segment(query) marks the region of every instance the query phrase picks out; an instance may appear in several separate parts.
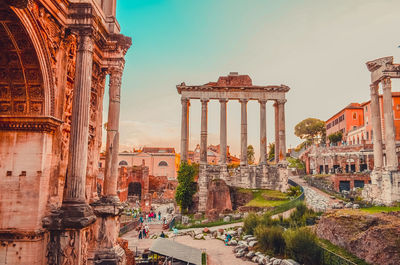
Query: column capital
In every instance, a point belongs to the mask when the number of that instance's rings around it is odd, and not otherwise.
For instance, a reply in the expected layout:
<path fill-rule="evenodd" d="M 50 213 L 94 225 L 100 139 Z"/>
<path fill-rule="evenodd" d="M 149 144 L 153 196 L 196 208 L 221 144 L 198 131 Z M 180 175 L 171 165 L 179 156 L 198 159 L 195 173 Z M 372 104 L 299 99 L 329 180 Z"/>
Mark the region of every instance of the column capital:
<path fill-rule="evenodd" d="M 385 89 L 391 88 L 391 78 L 385 78 L 381 81 L 382 83 L 382 88 Z"/>
<path fill-rule="evenodd" d="M 266 104 L 267 102 L 267 100 L 265 99 L 260 99 L 257 101 L 261 104 Z"/>
<path fill-rule="evenodd" d="M 379 84 L 380 83 L 372 83 L 371 82 L 370 87 L 371 94 L 378 94 Z"/>
<path fill-rule="evenodd" d="M 225 103 L 229 101 L 229 99 L 225 98 L 220 98 L 219 101 L 221 103 Z"/>
<path fill-rule="evenodd" d="M 209 102 L 209 99 L 207 98 L 201 98 L 200 100 L 202 104 L 205 104 Z"/>
<path fill-rule="evenodd" d="M 190 98 L 182 97 L 181 98 L 181 102 L 182 104 L 186 104 L 190 102 Z"/>
<path fill-rule="evenodd" d="M 246 98 L 242 98 L 238 100 L 240 101 L 238 102 L 242 103 L 246 103 L 250 100 Z"/>
<path fill-rule="evenodd" d="M 277 98 L 276 103 L 280 105 L 280 104 L 284 104 L 288 101 L 285 99 L 278 99 Z"/>

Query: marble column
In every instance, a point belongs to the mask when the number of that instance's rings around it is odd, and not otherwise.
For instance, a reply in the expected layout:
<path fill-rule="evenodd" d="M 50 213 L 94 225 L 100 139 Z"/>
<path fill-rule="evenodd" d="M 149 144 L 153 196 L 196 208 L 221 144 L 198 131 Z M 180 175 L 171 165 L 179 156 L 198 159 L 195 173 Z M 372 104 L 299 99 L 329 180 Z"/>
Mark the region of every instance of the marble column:
<path fill-rule="evenodd" d="M 391 78 L 386 78 L 382 80 L 383 94 L 383 105 L 385 128 L 385 144 L 387 164 L 387 169 L 391 171 L 396 171 L 398 168 L 398 159 L 396 153 L 395 130 L 394 124 L 393 103 L 391 87 Z"/>
<path fill-rule="evenodd" d="M 189 112 L 190 100 L 187 98 L 181 98 L 182 109 L 181 130 L 181 161 L 187 161 L 188 159 L 188 154 L 189 134 L 189 126 L 188 128 L 189 122 Z"/>
<path fill-rule="evenodd" d="M 286 142 L 285 123 L 285 116 L 284 105 L 286 102 L 286 100 L 284 99 L 282 100 L 278 100 L 278 107 L 279 131 L 279 161 L 287 160 L 286 159 Z"/>
<path fill-rule="evenodd" d="M 274 126 L 275 132 L 275 155 L 274 160 L 275 158 L 275 163 L 278 163 L 279 161 L 279 152 L 280 148 L 279 137 L 279 116 L 278 105 L 276 101 L 273 106 L 274 106 L 275 122 L 275 128 Z"/>
<path fill-rule="evenodd" d="M 241 107 L 241 148 L 240 165 L 244 166 L 248 165 L 247 154 L 247 105 L 248 99 L 240 99 Z"/>
<path fill-rule="evenodd" d="M 104 197 L 112 197 L 116 200 L 119 201 L 117 194 L 118 168 L 119 136 L 119 128 L 120 106 L 120 93 L 121 87 L 122 69 L 110 69 L 109 94 L 109 103 L 108 112 L 107 131 L 106 154 L 106 160 L 104 178 Z"/>
<path fill-rule="evenodd" d="M 219 164 L 224 166 L 227 162 L 227 104 L 228 100 L 226 99 L 221 99 L 219 100 L 220 104 L 220 159 Z"/>
<path fill-rule="evenodd" d="M 78 37 L 78 47 L 76 57 L 76 63 L 74 87 L 72 111 L 72 117 L 69 147 L 68 165 L 64 195 L 63 200 L 63 205 L 70 204 L 85 204 L 85 196 L 86 174 L 87 165 L 88 143 L 89 123 L 90 101 L 92 74 L 93 48 L 93 40 L 91 34 L 81 33 Z"/>
<path fill-rule="evenodd" d="M 267 147 L 267 143 L 266 124 L 266 100 L 259 100 L 260 106 L 260 164 L 266 164 L 267 162 L 267 151 L 266 153 Z"/>
<path fill-rule="evenodd" d="M 207 118 L 208 114 L 207 105 L 209 100 L 207 99 L 201 99 L 201 107 L 202 105 L 201 112 L 201 133 L 200 152 L 200 163 L 208 164 L 207 163 Z"/>
<path fill-rule="evenodd" d="M 379 88 L 378 83 L 370 84 L 371 102 L 371 118 L 373 130 L 373 140 L 374 162 L 374 170 L 378 170 L 382 169 L 383 165 L 383 152 L 381 123 L 381 119 L 379 99 L 379 94 L 378 92 Z"/>

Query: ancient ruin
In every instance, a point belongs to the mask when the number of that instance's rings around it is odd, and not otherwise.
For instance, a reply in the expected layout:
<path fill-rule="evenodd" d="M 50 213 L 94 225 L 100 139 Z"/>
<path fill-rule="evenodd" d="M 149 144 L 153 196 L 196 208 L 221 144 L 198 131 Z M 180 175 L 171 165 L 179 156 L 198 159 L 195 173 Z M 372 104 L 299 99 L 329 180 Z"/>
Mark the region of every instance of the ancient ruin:
<path fill-rule="evenodd" d="M 201 122 L 201 129 L 199 185 L 199 211 L 205 212 L 207 204 L 207 192 L 210 181 L 214 179 L 222 179 L 230 186 L 249 188 L 277 189 L 283 191 L 287 190 L 287 174 L 286 151 L 285 118 L 284 104 L 286 103 L 285 94 L 290 88 L 284 85 L 276 86 L 257 86 L 252 84 L 251 78 L 247 75 L 238 75 L 238 73 L 230 73 L 229 75 L 220 77 L 217 82 L 210 82 L 204 85 L 188 86 L 184 83 L 177 85 L 178 92 L 181 96 L 182 109 L 181 146 L 181 161 L 188 161 L 189 131 L 189 108 L 191 99 L 200 99 L 202 107 Z M 227 142 L 227 104 L 228 100 L 238 100 L 241 105 L 241 144 L 240 167 L 236 170 L 229 171 L 226 164 Z M 258 100 L 260 104 L 260 152 L 261 158 L 259 165 L 248 165 L 247 156 L 247 104 L 249 100 Z M 220 100 L 220 160 L 218 165 L 208 165 L 207 160 L 207 124 L 208 114 L 207 105 L 210 100 Z M 275 101 L 275 135 L 276 165 L 267 164 L 266 156 L 267 152 L 266 117 L 266 104 L 268 100 Z"/>
<path fill-rule="evenodd" d="M 105 1 L 95 0 L 78 1 L 74 0 L 30 0 L 1 0 L 0 5 L 0 136 L 0 263 L 13 264 L 62 264 L 66 265 L 93 264 L 125 264 L 124 250 L 117 243 L 121 205 L 117 196 L 119 111 L 121 80 L 125 62 L 124 57 L 131 44 L 131 39 L 119 33 L 120 27 L 116 19 L 116 0 Z M 106 160 L 104 184 L 100 199 L 97 190 L 97 180 L 103 120 L 102 105 L 107 75 L 109 79 L 109 101 Z"/>
<path fill-rule="evenodd" d="M 371 174 L 371 184 L 366 186 L 363 191 L 363 195 L 366 199 L 378 203 L 389 204 L 400 200 L 400 175 L 398 157 L 396 153 L 396 147 L 394 121 L 392 99 L 391 78 L 400 78 L 400 64 L 393 64 L 393 57 L 385 57 L 365 63 L 371 73 L 371 83 L 370 87 L 371 95 L 371 111 L 373 131 L 373 140 L 374 168 Z M 382 128 L 379 101 L 379 84 L 382 83 L 383 97 L 383 105 L 385 129 L 383 133 L 385 134 L 384 143 L 382 137 Z M 383 143 L 385 146 L 385 150 L 383 150 Z"/>

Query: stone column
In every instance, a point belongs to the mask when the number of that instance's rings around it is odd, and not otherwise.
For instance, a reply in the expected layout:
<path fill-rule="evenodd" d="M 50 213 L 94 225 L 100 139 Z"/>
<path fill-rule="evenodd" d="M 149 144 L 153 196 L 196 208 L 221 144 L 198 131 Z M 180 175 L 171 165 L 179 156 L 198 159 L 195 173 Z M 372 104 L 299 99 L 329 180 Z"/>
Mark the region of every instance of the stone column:
<path fill-rule="evenodd" d="M 275 162 L 278 163 L 279 161 L 279 152 L 280 148 L 279 137 L 279 116 L 278 105 L 276 101 L 273 106 L 274 106 L 275 114 Z"/>
<path fill-rule="evenodd" d="M 247 155 L 247 105 L 248 99 L 240 99 L 241 107 L 241 148 L 240 165 L 246 166 L 248 164 Z"/>
<path fill-rule="evenodd" d="M 219 164 L 221 165 L 225 165 L 227 161 L 227 104 L 228 100 L 226 99 L 220 99 L 220 150 L 220 159 Z"/>
<path fill-rule="evenodd" d="M 187 98 L 181 98 L 182 110 L 181 131 L 181 161 L 186 161 L 188 160 L 188 156 L 189 132 L 188 123 L 189 125 L 189 112 L 190 100 Z"/>
<path fill-rule="evenodd" d="M 119 201 L 117 194 L 118 168 L 119 137 L 119 128 L 120 106 L 120 93 L 121 87 L 122 69 L 110 69 L 109 94 L 109 105 L 108 112 L 107 131 L 106 154 L 106 159 L 104 179 L 104 197 L 113 197 L 113 200 Z"/>
<path fill-rule="evenodd" d="M 287 160 L 286 159 L 286 142 L 285 123 L 285 116 L 284 105 L 286 102 L 286 100 L 284 98 L 283 100 L 279 100 L 277 101 L 278 105 L 278 109 L 279 129 L 279 161 Z"/>
<path fill-rule="evenodd" d="M 386 78 L 382 80 L 383 94 L 383 109 L 384 113 L 385 131 L 385 144 L 387 164 L 387 170 L 394 171 L 398 170 L 398 159 L 396 153 L 395 130 L 394 123 L 393 104 L 391 86 L 391 78 Z"/>
<path fill-rule="evenodd" d="M 260 106 L 260 164 L 266 164 L 267 162 L 267 153 L 266 151 L 267 147 L 267 143 L 266 124 L 266 100 L 259 100 Z"/>
<path fill-rule="evenodd" d="M 64 226 L 69 227 L 84 227 L 95 221 L 95 217 L 90 207 L 87 205 L 85 193 L 88 147 L 89 123 L 91 85 L 92 77 L 93 45 L 93 40 L 90 33 L 82 30 L 78 34 L 78 47 L 76 57 L 76 63 L 74 89 L 72 111 L 72 118 L 69 148 L 68 164 L 65 189 L 62 205 Z"/>
<path fill-rule="evenodd" d="M 379 95 L 378 90 L 379 88 L 377 83 L 375 83 L 370 85 L 371 101 L 371 118 L 373 130 L 373 140 L 374 162 L 374 170 L 378 170 L 382 169 L 383 163 L 383 155 L 381 121 L 380 109 L 379 100 Z"/>
<path fill-rule="evenodd" d="M 207 106 L 209 100 L 207 99 L 201 99 L 201 107 L 202 105 L 201 114 L 201 134 L 200 153 L 200 163 L 208 164 L 207 163 L 207 117 L 208 113 Z"/>

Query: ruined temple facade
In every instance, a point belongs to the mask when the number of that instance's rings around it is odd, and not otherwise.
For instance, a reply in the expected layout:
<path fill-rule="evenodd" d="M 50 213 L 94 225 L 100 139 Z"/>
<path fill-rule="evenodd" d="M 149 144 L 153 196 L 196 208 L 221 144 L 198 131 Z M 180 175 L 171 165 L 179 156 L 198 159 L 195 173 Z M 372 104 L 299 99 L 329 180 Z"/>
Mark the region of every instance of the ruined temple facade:
<path fill-rule="evenodd" d="M 182 109 L 181 134 L 181 161 L 188 161 L 189 129 L 189 112 L 190 100 L 199 99 L 201 103 L 201 132 L 199 178 L 198 182 L 199 190 L 199 211 L 205 212 L 207 207 L 207 191 L 211 181 L 215 179 L 222 179 L 227 185 L 235 187 L 273 189 L 284 191 L 288 188 L 288 173 L 286 159 L 285 113 L 284 106 L 286 102 L 285 95 L 290 88 L 284 85 L 272 86 L 258 86 L 252 84 L 252 79 L 247 75 L 241 75 L 234 72 L 226 76 L 220 76 L 217 82 L 210 82 L 203 85 L 187 86 L 184 82 L 177 86 L 178 92 L 181 96 Z M 227 163 L 227 104 L 228 100 L 238 100 L 241 105 L 241 142 L 240 167 L 235 170 L 228 170 Z M 256 165 L 249 165 L 247 159 L 247 104 L 249 100 L 257 100 L 260 104 L 260 163 Z M 207 136 L 208 104 L 209 100 L 219 100 L 220 104 L 220 159 L 217 165 L 209 165 L 207 159 Z M 275 110 L 275 157 L 276 165 L 267 164 L 266 105 L 267 101 L 273 101 Z"/>
<path fill-rule="evenodd" d="M 371 73 L 371 83 L 370 87 L 371 99 L 371 118 L 373 133 L 373 142 L 374 168 L 371 174 L 371 184 L 366 186 L 363 191 L 364 198 L 377 203 L 390 204 L 394 202 L 400 201 L 400 180 L 399 161 L 396 152 L 396 137 L 394 119 L 393 103 L 391 82 L 391 78 L 400 78 L 400 64 L 393 64 L 393 57 L 389 56 L 370 61 L 366 63 L 368 69 Z M 383 92 L 383 107 L 384 127 L 386 129 L 382 133 L 381 110 L 379 103 L 379 85 L 381 85 Z"/>
<path fill-rule="evenodd" d="M 121 79 L 125 62 L 124 57 L 131 44 L 131 39 L 120 34 L 120 27 L 116 19 L 116 0 L 0 0 L 0 217 L 0 264 L 62 264 L 66 265 L 95 264 L 125 264 L 124 250 L 118 246 L 119 215 L 122 208 L 117 195 L 118 163 L 118 128 Z M 101 145 L 102 125 L 107 120 L 107 156 L 103 191 L 98 196 L 97 187 L 98 164 Z M 103 100 L 107 75 L 109 79 L 109 91 L 110 97 L 108 119 L 102 119 Z"/>

